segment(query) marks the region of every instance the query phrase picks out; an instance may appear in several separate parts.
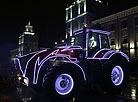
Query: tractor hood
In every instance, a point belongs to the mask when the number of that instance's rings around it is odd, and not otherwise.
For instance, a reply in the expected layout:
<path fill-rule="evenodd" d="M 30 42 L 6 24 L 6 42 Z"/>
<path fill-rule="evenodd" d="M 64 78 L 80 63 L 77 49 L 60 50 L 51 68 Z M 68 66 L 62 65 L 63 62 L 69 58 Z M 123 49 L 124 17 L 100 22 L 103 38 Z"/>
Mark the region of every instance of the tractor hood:
<path fill-rule="evenodd" d="M 60 54 L 63 55 L 68 56 L 73 62 L 73 59 L 77 59 L 75 60 L 82 58 L 82 48 L 79 46 L 61 46 L 63 47 L 58 47 L 59 51 Z"/>
<path fill-rule="evenodd" d="M 71 61 L 76 61 L 81 58 L 82 52 L 82 48 L 79 46 L 63 46 L 59 47 L 51 49 L 34 52 L 23 56 L 17 56 L 15 59 L 15 64 L 17 68 L 18 66 L 18 70 L 19 68 L 22 74 L 26 74 L 26 71 L 28 68 L 31 69 L 29 68 L 34 69 L 36 67 L 37 67 L 41 66 L 44 62 L 52 58 L 63 57 Z"/>

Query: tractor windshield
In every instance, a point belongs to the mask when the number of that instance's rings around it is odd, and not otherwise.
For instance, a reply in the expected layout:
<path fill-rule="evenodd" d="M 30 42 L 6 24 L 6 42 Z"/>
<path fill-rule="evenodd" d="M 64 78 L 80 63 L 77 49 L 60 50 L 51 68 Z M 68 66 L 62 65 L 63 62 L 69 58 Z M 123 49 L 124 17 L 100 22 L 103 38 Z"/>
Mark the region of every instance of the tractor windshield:
<path fill-rule="evenodd" d="M 84 48 L 84 46 L 88 47 L 89 51 L 90 50 L 98 49 L 97 50 L 104 48 L 110 48 L 109 43 L 108 34 L 106 34 L 106 32 L 99 30 L 90 30 L 88 33 L 88 37 L 86 37 L 86 33 L 85 35 L 82 30 L 79 31 L 74 33 L 74 36 L 71 37 L 70 43 L 73 47 L 75 45 L 76 46 L 80 46 Z M 85 44 L 86 43 L 88 44 Z"/>
<path fill-rule="evenodd" d="M 83 46 L 83 35 L 84 34 L 80 33 L 76 35 L 71 37 L 71 38 L 70 42 L 72 46 L 76 45 L 77 46 Z"/>

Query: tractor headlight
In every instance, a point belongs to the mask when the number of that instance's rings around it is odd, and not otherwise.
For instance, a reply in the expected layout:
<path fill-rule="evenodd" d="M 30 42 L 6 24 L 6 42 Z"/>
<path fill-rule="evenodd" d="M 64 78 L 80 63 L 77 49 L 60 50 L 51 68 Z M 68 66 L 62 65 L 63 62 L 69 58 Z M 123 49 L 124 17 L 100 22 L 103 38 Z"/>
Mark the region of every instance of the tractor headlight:
<path fill-rule="evenodd" d="M 18 78 L 19 82 L 22 78 L 20 75 Z"/>
<path fill-rule="evenodd" d="M 27 77 L 19 76 L 20 75 L 17 76 L 18 84 L 28 86 L 29 84 L 29 79 Z"/>
<path fill-rule="evenodd" d="M 29 79 L 27 77 L 23 77 L 23 84 L 27 86 L 29 85 Z"/>

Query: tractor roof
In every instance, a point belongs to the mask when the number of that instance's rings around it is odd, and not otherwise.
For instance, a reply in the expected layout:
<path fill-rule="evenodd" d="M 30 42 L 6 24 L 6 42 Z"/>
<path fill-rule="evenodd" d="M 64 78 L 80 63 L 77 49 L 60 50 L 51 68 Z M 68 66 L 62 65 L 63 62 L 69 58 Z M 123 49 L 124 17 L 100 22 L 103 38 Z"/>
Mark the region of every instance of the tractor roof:
<path fill-rule="evenodd" d="M 90 29 L 86 28 L 86 32 L 89 32 L 90 31 L 102 34 L 105 34 L 109 36 L 110 34 L 110 32 L 102 30 Z M 74 32 L 74 36 L 75 35 L 82 33 L 83 33 L 83 29 L 79 29 L 81 30 L 77 30 Z"/>

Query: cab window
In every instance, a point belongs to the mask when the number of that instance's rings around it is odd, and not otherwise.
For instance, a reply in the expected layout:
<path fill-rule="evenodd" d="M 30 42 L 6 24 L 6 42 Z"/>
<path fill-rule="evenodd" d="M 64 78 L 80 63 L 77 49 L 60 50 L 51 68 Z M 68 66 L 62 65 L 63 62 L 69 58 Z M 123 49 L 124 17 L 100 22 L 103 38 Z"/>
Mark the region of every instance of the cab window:
<path fill-rule="evenodd" d="M 100 49 L 99 39 L 99 35 L 100 34 L 96 33 L 92 32 L 94 33 L 90 32 L 89 34 L 88 47 L 88 56 L 90 57 L 95 54 L 96 51 Z"/>
<path fill-rule="evenodd" d="M 108 36 L 104 34 L 101 34 L 101 42 L 102 48 L 111 48 L 109 47 Z"/>
<path fill-rule="evenodd" d="M 91 49 L 95 49 L 99 48 L 99 34 L 95 33 L 90 33 L 88 43 L 88 48 Z"/>

